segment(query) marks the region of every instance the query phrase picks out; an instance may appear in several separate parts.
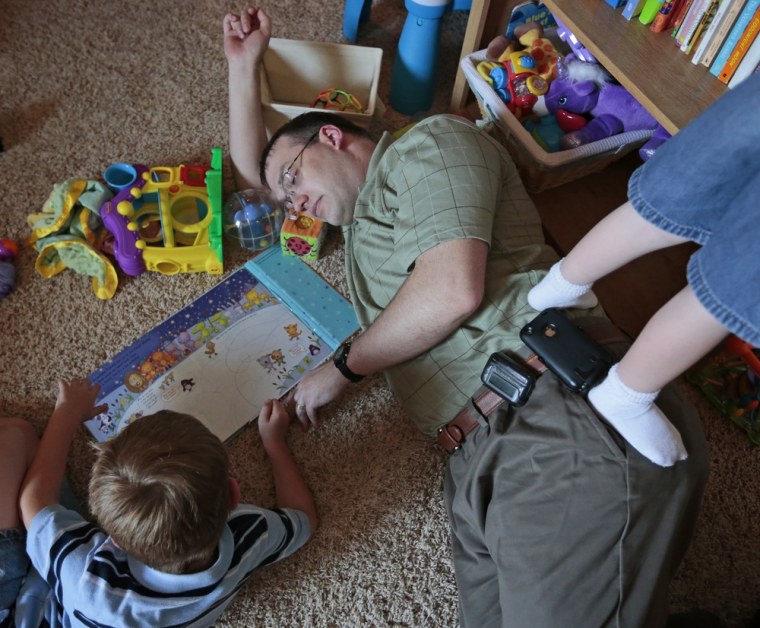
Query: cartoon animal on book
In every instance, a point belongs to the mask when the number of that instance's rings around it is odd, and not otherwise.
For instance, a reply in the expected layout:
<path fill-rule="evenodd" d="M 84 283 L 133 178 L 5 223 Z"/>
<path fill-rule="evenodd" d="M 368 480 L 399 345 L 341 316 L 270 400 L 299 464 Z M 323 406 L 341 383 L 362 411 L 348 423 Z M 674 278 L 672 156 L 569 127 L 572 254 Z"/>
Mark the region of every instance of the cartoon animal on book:
<path fill-rule="evenodd" d="M 560 142 L 563 149 L 570 149 L 628 131 L 651 129 L 654 133 L 652 139 L 639 150 L 642 159 L 646 160 L 670 135 L 656 120 L 624 87 L 599 77 L 578 79 L 579 74 L 587 74 L 590 64 L 572 59 L 568 61 L 559 61 L 557 65 L 557 78 L 551 82 L 548 92 L 534 107 L 534 113 L 540 114 L 545 113 L 555 115 L 561 127 L 567 131 Z"/>

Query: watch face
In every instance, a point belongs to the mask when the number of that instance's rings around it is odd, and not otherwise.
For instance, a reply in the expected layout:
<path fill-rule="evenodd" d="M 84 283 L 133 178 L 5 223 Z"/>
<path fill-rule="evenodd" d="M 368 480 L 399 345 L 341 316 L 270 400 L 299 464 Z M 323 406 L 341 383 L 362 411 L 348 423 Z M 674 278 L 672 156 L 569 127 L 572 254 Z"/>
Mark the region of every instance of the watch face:
<path fill-rule="evenodd" d="M 351 344 L 343 344 L 339 346 L 339 347 L 334 358 L 336 362 L 340 362 L 342 364 L 346 364 L 346 358 Z"/>

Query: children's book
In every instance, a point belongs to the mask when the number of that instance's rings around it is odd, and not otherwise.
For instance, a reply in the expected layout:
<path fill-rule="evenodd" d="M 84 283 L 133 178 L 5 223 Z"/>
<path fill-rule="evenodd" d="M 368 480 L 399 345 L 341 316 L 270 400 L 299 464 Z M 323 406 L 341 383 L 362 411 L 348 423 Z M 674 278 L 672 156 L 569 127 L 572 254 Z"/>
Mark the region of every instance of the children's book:
<path fill-rule="evenodd" d="M 744 57 L 741 61 L 728 84 L 729 89 L 734 88 L 755 71 L 760 63 L 760 36 L 757 36 Z"/>
<path fill-rule="evenodd" d="M 690 61 L 696 65 L 701 63 L 702 59 L 707 52 L 713 39 L 718 33 L 721 26 L 729 12 L 733 0 L 721 0 L 718 5 L 715 14 L 706 29 Z"/>
<path fill-rule="evenodd" d="M 641 12 L 647 0 L 627 0 L 622 12 L 622 15 L 625 19 L 630 20 L 634 17 L 637 17 Z"/>
<path fill-rule="evenodd" d="M 746 3 L 746 0 L 725 0 L 730 3 L 727 13 L 722 20 L 717 32 L 711 41 L 700 62 L 701 65 L 709 68 L 712 64 L 740 13 Z"/>
<path fill-rule="evenodd" d="M 273 247 L 260 254 L 221 282 L 116 355 L 91 375 L 90 380 L 102 386 L 96 403 L 107 403 L 108 411 L 85 423 L 97 441 L 108 440 L 133 421 L 143 416 L 165 409 L 191 414 L 200 420 L 224 442 L 257 417 L 266 400 L 280 397 L 294 387 L 305 373 L 321 363 L 347 338 L 360 328 L 351 304 L 306 264 L 295 257 L 284 255 L 279 247 Z"/>
<path fill-rule="evenodd" d="M 675 36 L 676 46 L 682 47 L 684 42 L 688 42 L 693 35 L 696 28 L 711 0 L 694 0 L 685 15 L 678 31 Z"/>
<path fill-rule="evenodd" d="M 760 5 L 756 10 L 754 14 L 720 72 L 718 76 L 719 80 L 727 84 L 733 76 L 739 65 L 750 48 L 760 31 Z"/>
<path fill-rule="evenodd" d="M 552 14 L 549 10 L 543 3 L 530 1 L 520 3 L 513 7 L 507 26 L 505 36 L 510 40 L 514 39 L 514 29 L 521 24 L 529 22 L 538 22 L 545 30 L 557 26 L 557 24 Z"/>
<path fill-rule="evenodd" d="M 697 24 L 691 37 L 685 39 L 684 43 L 680 47 L 681 52 L 689 54 L 701 39 L 712 21 L 719 6 L 718 0 L 710 0 L 707 4 Z"/>
<path fill-rule="evenodd" d="M 710 66 L 710 73 L 717 77 L 719 75 L 728 59 L 745 30 L 760 4 L 760 0 L 747 0 L 727 36 L 713 62 Z"/>

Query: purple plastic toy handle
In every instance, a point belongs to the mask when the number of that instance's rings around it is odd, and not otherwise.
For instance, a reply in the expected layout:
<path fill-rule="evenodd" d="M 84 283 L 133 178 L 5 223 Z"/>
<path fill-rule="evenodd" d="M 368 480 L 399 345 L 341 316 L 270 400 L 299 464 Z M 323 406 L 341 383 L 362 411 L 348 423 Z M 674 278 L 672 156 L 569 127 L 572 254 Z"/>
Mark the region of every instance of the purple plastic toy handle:
<path fill-rule="evenodd" d="M 122 270 L 128 275 L 137 276 L 146 271 L 146 267 L 141 250 L 135 245 L 140 239 L 138 231 L 132 231 L 128 229 L 130 218 L 121 214 L 117 211 L 118 204 L 123 201 L 133 202 L 134 198 L 131 194 L 132 190 L 142 188 L 146 182 L 142 175 L 150 170 L 146 166 L 135 163 L 134 167 L 137 173 L 136 181 L 131 185 L 122 189 L 110 200 L 104 203 L 100 209 L 100 216 L 105 227 L 114 236 L 114 255 Z"/>
<path fill-rule="evenodd" d="M 597 61 L 593 54 L 588 50 L 556 15 L 553 16 L 557 24 L 557 34 L 560 39 L 568 44 L 577 58 L 588 63 L 596 63 Z"/>

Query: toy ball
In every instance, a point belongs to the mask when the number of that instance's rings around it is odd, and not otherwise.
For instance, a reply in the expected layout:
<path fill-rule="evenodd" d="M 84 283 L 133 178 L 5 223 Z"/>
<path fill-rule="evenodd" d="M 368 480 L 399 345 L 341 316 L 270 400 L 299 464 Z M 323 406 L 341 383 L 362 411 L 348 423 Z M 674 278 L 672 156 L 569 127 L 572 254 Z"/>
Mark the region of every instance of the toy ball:
<path fill-rule="evenodd" d="M 266 249 L 274 243 L 279 241 L 279 235 L 283 223 L 285 212 L 279 201 L 268 191 L 263 189 L 248 189 L 243 191 L 234 193 L 226 200 L 224 208 L 224 229 L 226 234 L 232 238 L 237 240 L 243 248 L 256 252 Z"/>
<path fill-rule="evenodd" d="M 7 239 L 0 239 L 0 298 L 7 296 L 13 288 L 15 284 L 16 272 L 14 267 L 12 261 L 18 253 L 18 246 L 14 241 Z"/>

